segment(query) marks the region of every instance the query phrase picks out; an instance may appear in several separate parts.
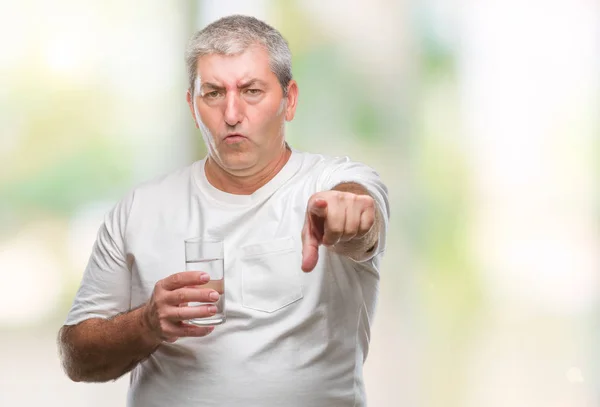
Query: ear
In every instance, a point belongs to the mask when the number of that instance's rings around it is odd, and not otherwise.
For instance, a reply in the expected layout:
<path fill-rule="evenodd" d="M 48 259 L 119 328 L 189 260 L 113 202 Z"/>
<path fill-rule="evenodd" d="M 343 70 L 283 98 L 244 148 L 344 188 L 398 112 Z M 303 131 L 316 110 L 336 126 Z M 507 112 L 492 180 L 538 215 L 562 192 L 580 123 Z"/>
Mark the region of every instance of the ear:
<path fill-rule="evenodd" d="M 193 97 L 193 96 L 188 88 L 186 95 L 186 99 L 195 124 L 196 128 L 199 128 L 199 126 L 197 122 L 196 114 L 194 106 Z"/>
<path fill-rule="evenodd" d="M 290 121 L 294 119 L 297 104 L 298 96 L 298 86 L 296 80 L 291 80 L 288 86 L 288 91 L 286 101 L 286 108 L 285 117 L 286 121 Z"/>

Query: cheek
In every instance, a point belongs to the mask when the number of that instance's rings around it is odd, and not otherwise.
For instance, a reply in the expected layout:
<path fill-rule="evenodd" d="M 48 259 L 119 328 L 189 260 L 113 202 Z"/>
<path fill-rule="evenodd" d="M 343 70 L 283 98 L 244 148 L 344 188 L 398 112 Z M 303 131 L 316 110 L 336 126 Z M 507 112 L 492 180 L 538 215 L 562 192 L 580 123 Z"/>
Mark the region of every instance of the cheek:
<path fill-rule="evenodd" d="M 283 118 L 283 111 L 280 112 L 280 104 L 271 103 L 263 106 L 259 105 L 253 106 L 249 109 L 247 114 L 249 122 L 255 126 L 259 128 L 270 128 L 279 126 Z"/>
<path fill-rule="evenodd" d="M 198 109 L 198 118 L 213 132 L 221 119 L 221 115 L 219 110 L 215 108 L 206 106 L 200 106 L 196 109 Z"/>

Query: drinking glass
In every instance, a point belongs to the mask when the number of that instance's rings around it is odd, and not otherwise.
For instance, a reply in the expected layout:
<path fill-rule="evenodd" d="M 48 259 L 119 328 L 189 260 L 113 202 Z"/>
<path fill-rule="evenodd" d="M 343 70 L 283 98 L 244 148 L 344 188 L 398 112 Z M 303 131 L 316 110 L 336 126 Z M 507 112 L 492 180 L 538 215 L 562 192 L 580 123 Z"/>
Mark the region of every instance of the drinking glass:
<path fill-rule="evenodd" d="M 210 277 L 210 282 L 196 287 L 201 288 L 205 288 L 212 289 L 218 292 L 220 296 L 217 302 L 190 302 L 188 306 L 196 306 L 213 304 L 217 307 L 217 311 L 214 315 L 204 318 L 197 318 L 185 321 L 189 323 L 200 326 L 208 326 L 221 324 L 225 322 L 226 318 L 225 312 L 224 277 L 224 258 L 223 241 L 210 240 L 198 237 L 185 239 L 185 253 L 186 271 L 199 271 L 207 273 Z"/>

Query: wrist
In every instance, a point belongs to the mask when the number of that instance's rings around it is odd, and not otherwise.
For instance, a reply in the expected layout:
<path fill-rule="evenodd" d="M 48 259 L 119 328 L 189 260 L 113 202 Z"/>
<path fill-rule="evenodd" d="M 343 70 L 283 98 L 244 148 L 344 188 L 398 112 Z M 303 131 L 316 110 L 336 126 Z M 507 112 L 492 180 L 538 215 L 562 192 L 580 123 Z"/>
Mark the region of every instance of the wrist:
<path fill-rule="evenodd" d="M 361 237 L 357 237 L 345 242 L 339 242 L 329 248 L 336 253 L 352 259 L 357 262 L 361 262 L 371 258 L 379 243 L 379 222 L 376 222 L 367 233 Z"/>
<path fill-rule="evenodd" d="M 147 307 L 147 303 L 136 310 L 138 313 L 137 318 L 138 325 L 140 328 L 140 334 L 144 342 L 147 346 L 151 348 L 155 348 L 159 346 L 162 342 L 161 338 L 157 335 L 153 329 L 151 324 Z"/>

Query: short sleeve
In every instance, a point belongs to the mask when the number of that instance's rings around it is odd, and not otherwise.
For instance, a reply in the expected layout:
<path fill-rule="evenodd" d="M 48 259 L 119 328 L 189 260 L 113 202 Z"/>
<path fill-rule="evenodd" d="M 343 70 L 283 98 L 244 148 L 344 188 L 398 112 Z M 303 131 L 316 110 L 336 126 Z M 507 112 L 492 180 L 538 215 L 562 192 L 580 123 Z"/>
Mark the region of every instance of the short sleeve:
<path fill-rule="evenodd" d="M 129 213 L 133 202 L 133 193 L 130 193 L 107 214 L 100 228 L 87 265 L 71 308 L 67 316 L 65 325 L 74 325 L 85 320 L 93 318 L 101 318 L 106 319 L 129 310 L 130 306 L 131 280 L 131 272 L 127 261 L 125 235 Z"/>
<path fill-rule="evenodd" d="M 380 212 L 382 221 L 382 226 L 377 246 L 374 251 L 372 256 L 361 263 L 377 267 L 380 255 L 385 251 L 386 245 L 386 239 L 389 225 L 390 211 L 388 189 L 381 179 L 378 173 L 372 168 L 362 163 L 352 161 L 347 157 L 342 158 L 337 158 L 327 165 L 321 175 L 318 185 L 319 191 L 331 190 L 337 185 L 348 182 L 358 183 L 366 188 L 374 199 Z"/>

